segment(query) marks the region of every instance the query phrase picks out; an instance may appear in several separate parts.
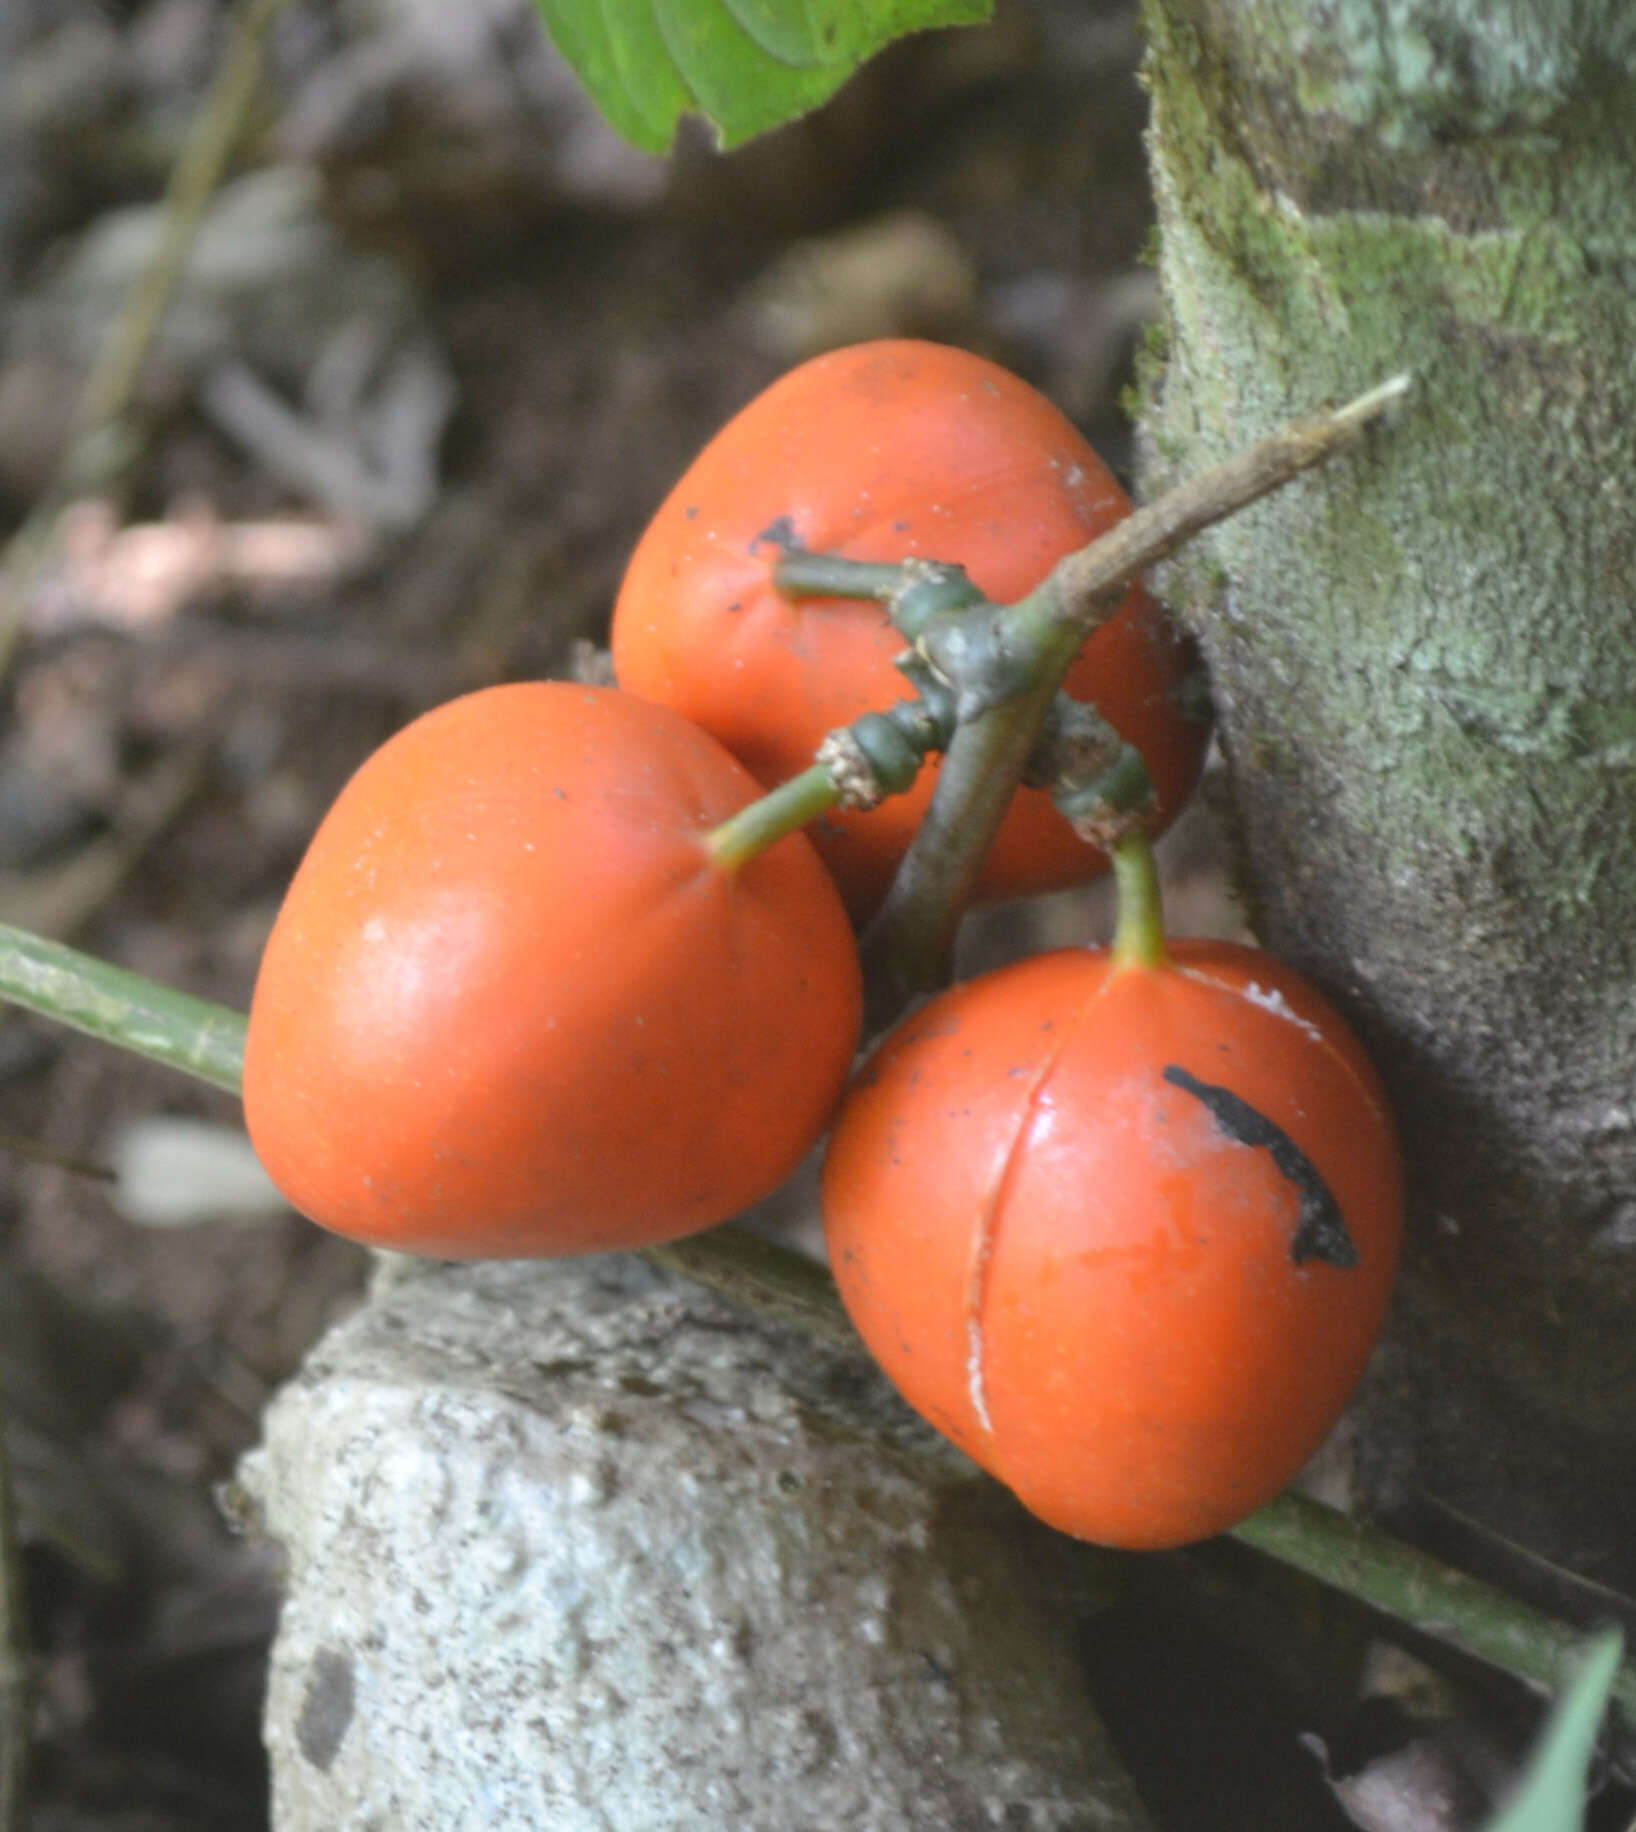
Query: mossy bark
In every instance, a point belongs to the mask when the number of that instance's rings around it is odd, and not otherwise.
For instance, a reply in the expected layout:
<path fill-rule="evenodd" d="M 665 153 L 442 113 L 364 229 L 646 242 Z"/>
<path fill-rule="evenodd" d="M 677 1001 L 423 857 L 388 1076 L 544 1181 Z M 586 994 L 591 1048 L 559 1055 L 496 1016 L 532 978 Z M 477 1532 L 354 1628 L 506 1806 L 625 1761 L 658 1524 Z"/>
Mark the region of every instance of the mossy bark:
<path fill-rule="evenodd" d="M 1202 639 L 1212 670 L 1255 920 L 1266 945 L 1312 974 L 1360 1026 L 1394 1092 L 1412 1166 L 1412 1246 L 1393 1341 L 1366 1423 L 1382 1504 L 1427 1493 L 1581 1569 L 1629 1584 L 1636 1569 L 1636 1135 L 1636 11 L 1616 0 L 1148 0 L 1152 134 L 1168 323 L 1145 400 L 1149 492 L 1294 416 L 1410 369 L 1416 387 L 1396 425 L 1366 448 L 1215 531 L 1170 572 L 1168 597 Z"/>

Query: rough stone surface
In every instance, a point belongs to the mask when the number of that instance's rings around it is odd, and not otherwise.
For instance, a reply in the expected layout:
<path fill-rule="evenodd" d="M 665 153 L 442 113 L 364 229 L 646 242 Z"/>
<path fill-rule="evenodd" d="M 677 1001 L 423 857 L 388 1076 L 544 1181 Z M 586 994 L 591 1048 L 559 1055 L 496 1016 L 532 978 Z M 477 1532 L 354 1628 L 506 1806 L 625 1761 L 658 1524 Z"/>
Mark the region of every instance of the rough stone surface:
<path fill-rule="evenodd" d="M 938 1832 L 1138 1827 L 1144 1821 L 1090 1708 L 1073 1654 L 1073 1610 L 1044 1587 L 1055 1542 L 920 1428 L 862 1361 L 780 1333 L 635 1260 L 616 1257 L 556 1265 L 386 1266 L 369 1306 L 330 1337 L 274 1406 L 244 1482 L 288 1556 L 288 1589 L 267 1704 L 277 1832 L 377 1832 L 482 1827 L 496 1832 L 722 1832 Z"/>

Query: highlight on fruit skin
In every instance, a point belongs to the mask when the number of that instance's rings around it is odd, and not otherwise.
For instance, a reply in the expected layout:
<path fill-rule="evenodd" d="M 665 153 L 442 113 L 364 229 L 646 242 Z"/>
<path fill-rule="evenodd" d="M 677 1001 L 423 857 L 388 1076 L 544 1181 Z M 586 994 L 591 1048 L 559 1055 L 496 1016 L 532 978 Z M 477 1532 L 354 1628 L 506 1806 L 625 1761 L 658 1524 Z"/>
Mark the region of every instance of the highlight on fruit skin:
<path fill-rule="evenodd" d="M 617 679 L 629 690 L 672 706 L 711 730 L 769 789 L 802 771 L 827 733 L 907 695 L 893 663 L 906 644 L 875 602 L 780 594 L 772 570 L 788 544 L 852 559 L 895 563 L 914 556 L 962 564 L 991 601 L 1013 603 L 1034 588 L 1061 558 L 1093 541 L 1131 510 L 1124 492 L 1077 429 L 1042 394 L 994 363 L 964 350 L 915 340 L 882 340 L 833 351 L 792 369 L 743 409 L 709 442 L 658 509 L 632 555 L 616 603 L 610 640 Z M 1196 783 L 1209 728 L 1180 701 L 1194 663 L 1191 649 L 1140 585 L 1132 585 L 1114 616 L 1089 639 L 1064 683 L 1070 695 L 1093 702 L 1144 757 L 1156 791 L 1155 832 L 1177 812 Z M 1074 835 L 1041 789 L 1020 789 L 987 857 L 976 900 L 994 901 L 1064 888 L 1105 870 L 1106 856 Z M 878 906 L 932 796 L 935 762 L 912 789 L 872 810 L 827 816 L 812 835 L 858 921 Z"/>
<path fill-rule="evenodd" d="M 843 1105 L 825 1159 L 822 1199 L 832 1266 L 848 1311 L 877 1360 L 915 1408 L 1050 1524 L 1083 1539 L 1130 1549 L 1180 1545 L 1228 1529 L 1282 1489 L 1328 1433 L 1360 1378 L 1384 1321 L 1399 1252 L 1403 1193 L 1398 1146 L 1379 1080 L 1346 1024 L 1301 977 L 1258 951 L 1225 943 L 1176 941 L 1160 966 L 1123 965 L 1106 949 L 1072 949 L 1035 957 L 958 986 L 921 1008 L 877 1049 Z"/>
<path fill-rule="evenodd" d="M 549 1256 L 652 1244 L 714 1224 L 776 1188 L 818 1139 L 844 1086 L 862 1017 L 857 948 L 835 888 L 803 835 L 790 836 L 731 872 L 715 863 L 702 841 L 760 790 L 719 744 L 676 713 L 610 689 L 543 681 L 485 689 L 423 715 L 363 763 L 320 826 L 295 876 L 268 942 L 251 1005 L 244 1069 L 246 1123 L 266 1169 L 291 1202 L 318 1223 L 362 1241 L 443 1258 Z"/>

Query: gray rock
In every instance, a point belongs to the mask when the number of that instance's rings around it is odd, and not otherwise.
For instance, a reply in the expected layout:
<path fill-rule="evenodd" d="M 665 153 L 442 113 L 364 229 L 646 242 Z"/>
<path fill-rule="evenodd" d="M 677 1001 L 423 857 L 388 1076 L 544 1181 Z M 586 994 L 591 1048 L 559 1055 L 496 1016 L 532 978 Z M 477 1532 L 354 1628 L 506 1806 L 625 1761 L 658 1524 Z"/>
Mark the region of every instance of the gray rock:
<path fill-rule="evenodd" d="M 288 1556 L 287 1600 L 274 1653 L 267 1716 L 277 1832 L 593 1832 L 950 1832 L 986 1826 L 1049 1832 L 1146 1824 L 1088 1703 L 1075 1659 L 1073 1611 L 1044 1586 L 1058 1545 L 914 1420 L 862 1359 L 782 1333 L 632 1258 L 451 1267 L 389 1261 L 366 1308 L 333 1334 L 274 1405 L 244 1484 Z"/>

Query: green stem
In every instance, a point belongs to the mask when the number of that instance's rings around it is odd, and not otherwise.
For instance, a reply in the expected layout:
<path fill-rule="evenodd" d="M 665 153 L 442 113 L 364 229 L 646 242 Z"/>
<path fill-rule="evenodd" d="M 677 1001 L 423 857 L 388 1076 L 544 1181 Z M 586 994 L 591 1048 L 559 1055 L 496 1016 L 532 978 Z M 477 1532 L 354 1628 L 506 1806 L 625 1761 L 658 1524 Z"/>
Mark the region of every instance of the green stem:
<path fill-rule="evenodd" d="M 1145 832 L 1136 831 L 1120 839 L 1111 851 L 1117 889 L 1117 919 L 1111 953 L 1116 967 L 1158 970 L 1167 962 L 1162 894 L 1151 842 Z"/>
<path fill-rule="evenodd" d="M 864 713 L 849 726 L 831 732 L 817 752 L 817 761 L 804 772 L 742 809 L 704 838 L 705 851 L 726 871 L 732 872 L 831 808 L 871 808 L 885 796 L 903 792 L 913 785 L 927 753 L 943 748 L 955 723 L 950 693 L 916 655 L 900 657 L 899 666 L 917 689 L 917 698 L 898 702 L 885 713 Z"/>
<path fill-rule="evenodd" d="M 1363 1522 L 1288 1491 L 1231 1530 L 1231 1537 L 1451 1647 L 1465 1651 L 1543 1691 L 1556 1691 L 1571 1674 L 1587 1643 L 1586 1631 L 1534 1609 Z M 758 1313 L 837 1346 L 857 1343 L 829 1274 L 801 1256 L 730 1227 L 647 1252 L 654 1262 Z M 1612 1695 L 1630 1721 L 1636 1724 L 1636 1669 L 1622 1665 Z"/>
<path fill-rule="evenodd" d="M 788 550 L 773 566 L 774 587 L 790 597 L 819 596 L 872 600 L 884 605 L 891 621 L 908 642 L 916 642 L 926 623 L 941 612 L 967 608 L 984 602 L 983 595 L 959 564 L 918 558 L 888 563 L 851 560 L 835 554 Z"/>
<path fill-rule="evenodd" d="M 1540 1689 L 1556 1689 L 1585 1644 L 1583 1631 L 1522 1604 L 1376 1529 L 1297 1495 L 1285 1494 L 1233 1529 L 1231 1536 L 1446 1644 L 1465 1650 Z M 0 996 L 234 1092 L 240 1085 L 245 1020 L 230 1010 L 181 994 L 81 953 L 0 925 Z M 828 1272 L 797 1254 L 730 1228 L 649 1251 L 656 1262 L 788 1327 L 833 1344 L 852 1344 L 855 1337 Z M 1628 1719 L 1636 1723 L 1636 1670 L 1621 1667 L 1613 1695 Z"/>
<path fill-rule="evenodd" d="M 1088 546 L 1065 557 L 1033 592 L 1001 612 L 996 624 L 999 650 L 1022 671 L 1038 668 L 1036 682 L 957 729 L 943 763 L 936 793 L 891 893 L 864 943 L 871 988 L 871 1020 L 877 1027 L 890 1021 L 912 997 L 945 984 L 951 967 L 954 933 L 998 823 L 1022 775 L 1016 756 L 1026 757 L 1049 707 L 1050 692 L 1083 642 L 1115 611 L 1128 584 L 1193 537 L 1355 443 L 1406 394 L 1410 381 L 1399 375 L 1336 411 L 1290 426 L 1168 492 L 1157 502 L 1138 508 Z M 930 907 L 950 897 L 953 907 Z"/>
<path fill-rule="evenodd" d="M 231 1010 L 175 990 L 55 942 L 0 923 L 0 998 L 238 1094 L 241 1088 L 245 1019 Z"/>
<path fill-rule="evenodd" d="M 1587 1631 L 1534 1609 L 1367 1524 L 1288 1491 L 1231 1530 L 1231 1536 L 1436 1639 L 1517 1676 L 1541 1691 L 1556 1691 L 1570 1678 L 1585 1650 Z M 1612 1694 L 1629 1724 L 1636 1725 L 1636 1669 L 1622 1664 Z"/>
<path fill-rule="evenodd" d="M 703 841 L 706 851 L 723 870 L 732 872 L 836 805 L 841 796 L 825 766 L 816 764 L 739 811 L 711 832 Z"/>
<path fill-rule="evenodd" d="M 929 807 L 883 905 L 862 941 L 871 1031 L 885 1028 L 912 999 L 946 984 L 950 976 L 955 934 L 979 877 L 985 855 L 1022 777 L 1060 683 L 1081 643 L 1081 635 L 1027 616 L 1025 599 L 1012 626 L 1019 638 L 1011 654 L 1027 656 L 1024 690 L 957 725 L 945 753 Z"/>
<path fill-rule="evenodd" d="M 853 561 L 834 554 L 791 550 L 784 553 L 773 565 L 773 584 L 778 591 L 790 596 L 824 596 L 889 601 L 903 581 L 903 563 Z"/>

